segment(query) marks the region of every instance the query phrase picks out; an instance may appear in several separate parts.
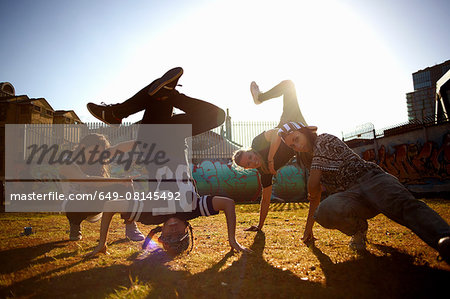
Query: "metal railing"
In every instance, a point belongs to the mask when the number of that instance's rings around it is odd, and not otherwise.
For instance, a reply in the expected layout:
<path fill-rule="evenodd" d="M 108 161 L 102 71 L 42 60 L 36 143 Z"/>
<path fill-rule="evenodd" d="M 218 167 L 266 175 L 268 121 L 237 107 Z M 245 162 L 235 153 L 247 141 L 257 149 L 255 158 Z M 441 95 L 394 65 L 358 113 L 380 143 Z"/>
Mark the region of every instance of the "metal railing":
<path fill-rule="evenodd" d="M 345 141 L 349 141 L 355 139 L 369 139 L 380 138 L 386 136 L 390 136 L 394 135 L 408 132 L 422 128 L 431 126 L 439 124 L 449 123 L 450 119 L 447 117 L 439 119 L 439 122 L 437 122 L 435 116 L 429 116 L 431 117 L 426 117 L 422 120 L 415 119 L 408 121 L 385 127 L 380 129 L 376 129 L 372 123 L 368 123 L 357 127 L 353 130 L 342 134 L 342 139 Z"/>
<path fill-rule="evenodd" d="M 82 138 L 88 134 L 95 133 L 105 135 L 110 144 L 114 145 L 120 142 L 136 139 L 139 125 L 131 123 L 125 123 L 118 127 L 112 127 L 102 123 L 93 122 L 95 123 L 73 124 L 62 124 L 58 125 L 46 124 L 26 124 L 23 141 L 24 157 L 29 153 L 28 145 L 34 144 L 38 146 L 45 144 L 58 144 L 61 150 L 73 150 Z M 266 130 L 274 128 L 278 122 L 270 121 L 231 121 L 210 131 L 195 136 L 191 139 L 193 159 L 230 159 L 234 151 L 240 148 L 246 148 L 251 146 L 253 138 Z"/>

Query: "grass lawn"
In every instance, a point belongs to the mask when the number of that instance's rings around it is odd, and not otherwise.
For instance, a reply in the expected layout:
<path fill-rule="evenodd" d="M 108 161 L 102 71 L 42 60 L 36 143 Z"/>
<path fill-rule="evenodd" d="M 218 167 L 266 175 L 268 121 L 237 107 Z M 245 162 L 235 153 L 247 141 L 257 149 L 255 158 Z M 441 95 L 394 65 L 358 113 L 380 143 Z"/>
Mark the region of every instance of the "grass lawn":
<path fill-rule="evenodd" d="M 447 293 L 450 280 L 450 266 L 436 259 L 437 253 L 407 229 L 380 215 L 369 221 L 368 245 L 367 252 L 358 254 L 350 250 L 347 245 L 350 238 L 337 231 L 325 229 L 316 224 L 314 231 L 317 239 L 315 246 L 306 247 L 300 241 L 309 205 L 303 203 L 272 203 L 263 233 L 244 232 L 243 229 L 257 223 L 259 204 L 237 205 L 237 238 L 240 243 L 252 249 L 254 254 L 230 253 L 227 238 L 224 214 L 196 219 L 190 222 L 194 228 L 195 242 L 194 251 L 171 260 L 161 249 L 156 248 L 144 257 L 140 249 L 141 242 L 134 242 L 124 239 L 125 227 L 118 215 L 114 217 L 108 241 L 109 255 L 101 255 L 97 258 L 86 260 L 82 256 L 96 247 L 100 222 L 94 224 L 83 222 L 83 240 L 76 242 L 68 241 L 68 222 L 64 215 L 50 214 L 0 213 L 0 297 L 49 297 L 114 298 L 171 297 L 193 298 L 204 297 L 213 298 L 278 297 L 293 298 L 430 298 Z M 436 199 L 425 201 L 445 219 L 450 222 L 450 201 Z M 35 233 L 29 236 L 21 236 L 24 226 L 32 226 Z M 140 229 L 146 234 L 151 228 L 139 224 Z"/>

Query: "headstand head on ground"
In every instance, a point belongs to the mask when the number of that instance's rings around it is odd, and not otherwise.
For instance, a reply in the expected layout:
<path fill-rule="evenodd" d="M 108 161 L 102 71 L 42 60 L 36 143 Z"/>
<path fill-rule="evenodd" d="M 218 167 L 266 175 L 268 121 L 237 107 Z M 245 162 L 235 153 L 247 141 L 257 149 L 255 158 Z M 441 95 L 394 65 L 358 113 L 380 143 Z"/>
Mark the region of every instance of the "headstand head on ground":
<path fill-rule="evenodd" d="M 188 252 L 192 251 L 193 247 L 193 233 L 191 225 L 186 221 L 184 221 L 176 217 L 173 217 L 164 222 L 163 227 L 159 226 L 151 230 L 143 246 L 144 250 L 146 248 L 148 243 L 156 233 L 162 232 L 161 233 L 157 240 L 163 247 L 166 251 L 173 255 L 177 255 L 182 253 L 190 248 Z"/>

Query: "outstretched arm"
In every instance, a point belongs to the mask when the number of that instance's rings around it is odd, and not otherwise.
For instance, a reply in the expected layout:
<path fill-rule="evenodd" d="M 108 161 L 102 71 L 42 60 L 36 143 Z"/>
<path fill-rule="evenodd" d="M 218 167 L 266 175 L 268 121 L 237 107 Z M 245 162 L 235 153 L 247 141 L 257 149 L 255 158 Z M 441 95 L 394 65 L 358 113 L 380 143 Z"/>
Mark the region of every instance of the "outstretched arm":
<path fill-rule="evenodd" d="M 88 257 L 93 257 L 99 253 L 107 253 L 107 248 L 106 244 L 109 228 L 112 218 L 115 213 L 116 212 L 103 212 L 101 223 L 99 243 L 94 250 L 86 255 L 85 257 L 90 258 Z"/>
<path fill-rule="evenodd" d="M 235 251 L 251 252 L 251 250 L 240 245 L 237 241 L 235 235 L 236 225 L 236 221 L 235 204 L 233 200 L 225 197 L 214 196 L 212 200 L 214 210 L 219 211 L 221 210 L 224 211 L 226 217 L 227 225 L 228 237 L 230 245 Z"/>
<path fill-rule="evenodd" d="M 128 141 L 122 142 L 108 148 L 108 150 L 109 152 L 110 150 L 112 158 L 118 151 L 121 152 L 126 153 L 132 151 L 135 146 L 136 141 L 135 140 L 132 140 Z"/>
<path fill-rule="evenodd" d="M 108 187 L 115 183 L 121 184 L 125 186 L 130 186 L 131 182 L 131 178 L 108 178 L 100 176 L 91 176 L 86 174 L 82 171 L 78 165 L 74 164 L 68 165 L 62 165 L 59 169 L 60 174 L 66 178 L 70 180 L 83 180 L 95 182 L 95 187 L 99 188 L 102 187 Z"/>
<path fill-rule="evenodd" d="M 94 250 L 86 255 L 85 257 L 92 257 L 100 253 L 107 253 L 107 248 L 106 243 L 110 225 L 113 217 L 116 212 L 103 212 L 101 223 L 100 232 L 100 236 L 99 243 Z M 123 211 L 129 203 L 126 201 L 109 201 L 105 203 L 105 210 L 110 211 L 112 210 Z"/>
<path fill-rule="evenodd" d="M 315 169 L 310 170 L 310 174 L 308 182 L 308 199 L 310 203 L 309 210 L 305 227 L 304 236 L 303 234 L 302 241 L 306 243 L 310 242 L 315 240 L 312 229 L 315 221 L 314 218 L 314 214 L 320 202 L 321 194 L 321 186 L 320 184 L 321 170 Z"/>
<path fill-rule="evenodd" d="M 276 132 L 274 133 L 272 133 L 271 142 L 269 151 L 268 156 L 268 166 L 270 171 L 274 176 L 276 173 L 276 171 L 274 167 L 274 156 L 278 149 L 281 143 L 281 137 L 276 134 Z"/>
<path fill-rule="evenodd" d="M 244 230 L 247 231 L 257 231 L 261 230 L 265 222 L 265 220 L 268 214 L 270 203 L 272 192 L 272 185 L 269 186 L 262 189 L 262 196 L 260 204 L 260 215 L 259 222 L 258 226 L 252 226 L 249 228 Z"/>

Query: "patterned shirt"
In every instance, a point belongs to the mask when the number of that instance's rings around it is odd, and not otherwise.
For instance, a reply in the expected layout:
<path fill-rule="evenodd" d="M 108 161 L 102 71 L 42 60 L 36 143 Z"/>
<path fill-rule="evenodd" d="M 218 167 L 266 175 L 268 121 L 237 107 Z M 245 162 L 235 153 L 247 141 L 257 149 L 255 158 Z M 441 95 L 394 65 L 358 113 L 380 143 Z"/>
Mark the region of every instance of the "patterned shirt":
<path fill-rule="evenodd" d="M 347 190 L 349 188 L 356 182 L 356 180 L 372 169 L 381 169 L 377 164 L 363 160 L 362 158 L 351 149 L 341 140 L 335 136 L 328 134 L 322 134 L 317 137 L 313 150 L 313 155 L 311 169 L 318 169 L 322 171 L 321 182 L 330 194 Z"/>

